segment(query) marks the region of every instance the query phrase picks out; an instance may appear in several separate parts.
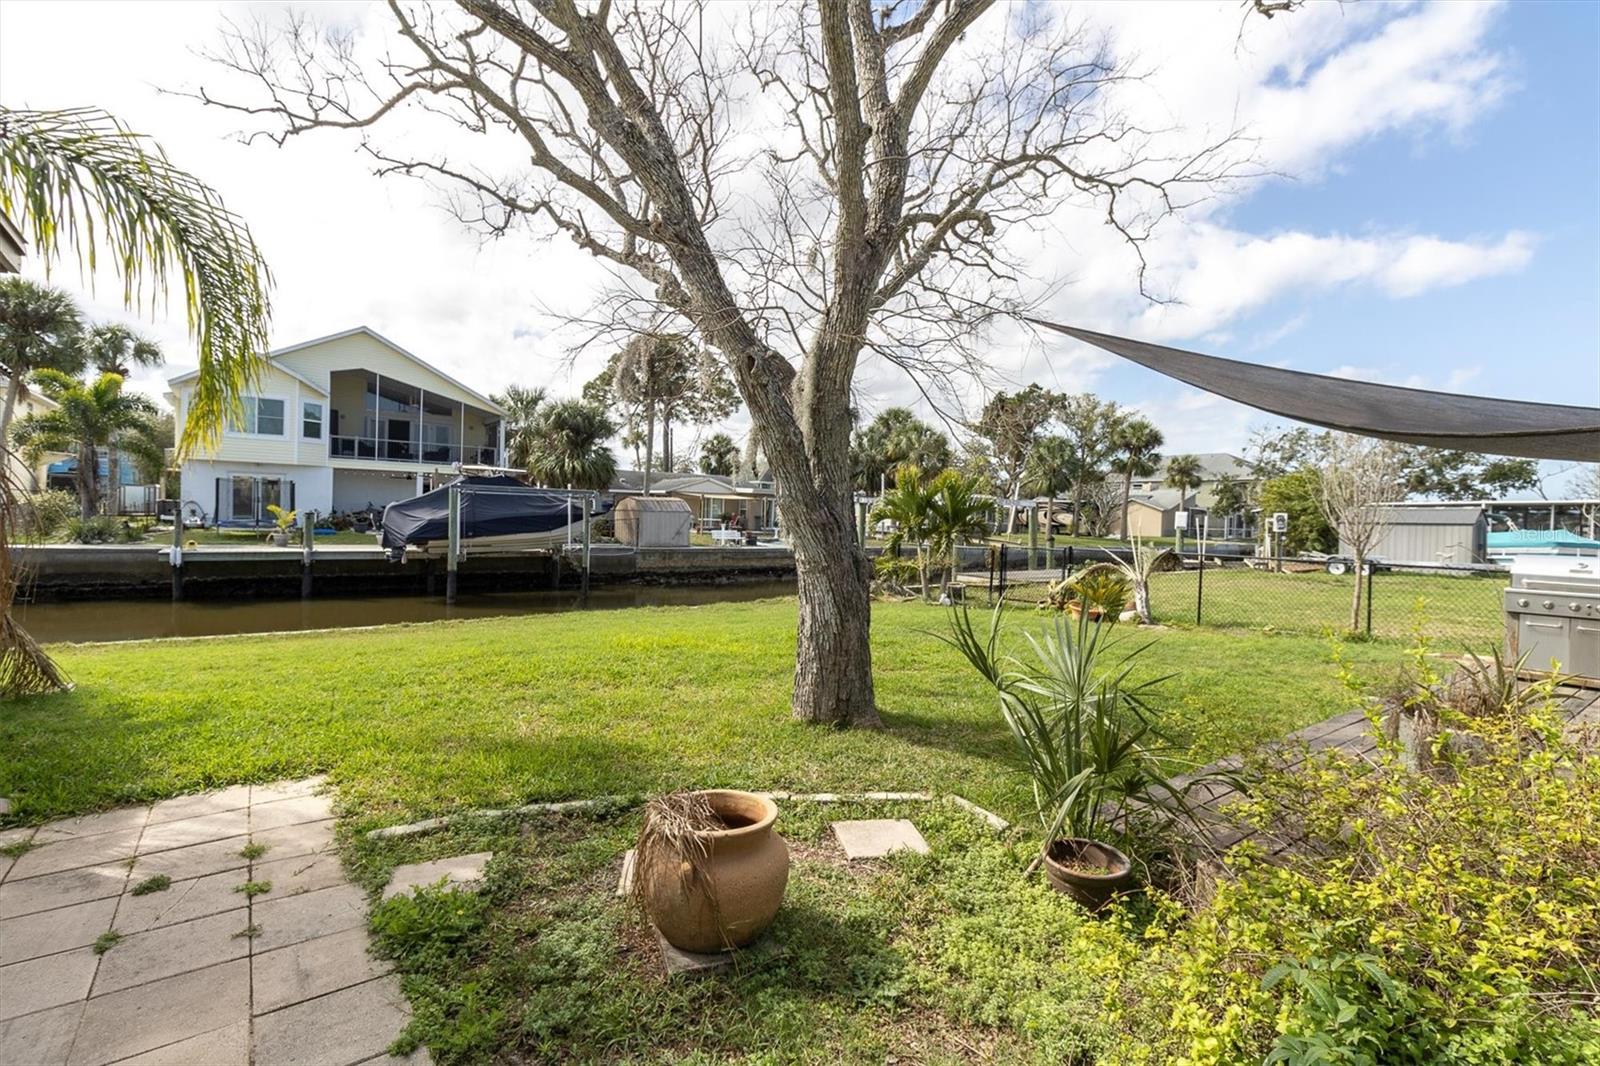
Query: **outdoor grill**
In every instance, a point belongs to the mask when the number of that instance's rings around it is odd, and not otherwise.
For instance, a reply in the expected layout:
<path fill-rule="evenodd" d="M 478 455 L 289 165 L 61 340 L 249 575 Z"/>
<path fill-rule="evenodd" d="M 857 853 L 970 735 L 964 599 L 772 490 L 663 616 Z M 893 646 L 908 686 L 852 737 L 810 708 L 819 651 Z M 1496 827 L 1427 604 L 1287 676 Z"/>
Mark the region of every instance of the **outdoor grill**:
<path fill-rule="evenodd" d="M 1552 659 L 1559 663 L 1560 672 L 1600 683 L 1600 559 L 1565 556 L 1516 558 L 1511 567 L 1511 583 L 1504 593 L 1504 606 L 1507 618 L 1506 637 L 1508 658 L 1526 654 L 1528 669 L 1547 670 Z"/>

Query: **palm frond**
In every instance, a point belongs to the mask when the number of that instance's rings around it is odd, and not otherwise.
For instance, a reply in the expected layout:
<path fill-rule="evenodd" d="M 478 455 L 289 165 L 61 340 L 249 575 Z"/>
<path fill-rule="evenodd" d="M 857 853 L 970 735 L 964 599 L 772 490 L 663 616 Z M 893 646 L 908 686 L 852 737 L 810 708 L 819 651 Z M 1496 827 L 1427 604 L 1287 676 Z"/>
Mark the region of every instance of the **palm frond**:
<path fill-rule="evenodd" d="M 229 210 L 215 190 L 169 162 L 160 148 L 101 110 L 89 108 L 43 111 L 0 108 L 0 206 L 24 228 L 46 266 L 61 257 L 63 242 L 74 249 L 80 268 L 92 272 L 105 257 L 122 277 L 126 304 L 158 306 L 175 284 L 183 293 L 189 330 L 197 340 L 200 371 L 178 448 L 180 454 L 218 438 L 227 415 L 258 376 L 269 341 L 269 270 L 246 224 Z"/>

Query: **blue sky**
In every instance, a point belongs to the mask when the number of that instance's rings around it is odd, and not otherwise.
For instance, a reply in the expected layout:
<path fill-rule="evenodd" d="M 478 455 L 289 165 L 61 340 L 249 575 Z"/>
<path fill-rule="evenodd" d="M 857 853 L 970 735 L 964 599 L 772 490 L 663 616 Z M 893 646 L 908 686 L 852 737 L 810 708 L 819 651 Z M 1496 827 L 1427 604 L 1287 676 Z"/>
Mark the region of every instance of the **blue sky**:
<path fill-rule="evenodd" d="M 1511 398 L 1600 405 L 1600 71 L 1600 4 L 1523 2 L 1500 9 L 1488 43 L 1506 59 L 1507 90 L 1459 131 L 1432 126 L 1387 130 L 1337 154 L 1322 177 L 1266 181 L 1224 213 L 1226 225 L 1260 235 L 1293 229 L 1319 233 L 1414 232 L 1467 242 L 1519 230 L 1533 235 L 1533 253 L 1523 268 L 1399 298 L 1362 285 L 1279 296 L 1218 332 L 1173 342 L 1219 354 L 1325 373 L 1341 367 L 1371 371 L 1354 376 Z M 1124 367 L 1107 368 L 1098 389 L 1116 398 L 1171 391 L 1146 370 Z M 1258 347 L 1251 340 L 1286 333 Z"/>
<path fill-rule="evenodd" d="M 1052 318 L 1124 335 L 1308 371 L 1530 400 L 1600 405 L 1600 3 L 1457 2 L 1314 3 L 1271 21 L 1242 15 L 1239 0 L 1079 0 L 1046 10 L 1089 23 L 1150 74 L 1114 100 L 1137 117 L 1197 138 L 1243 121 L 1262 167 L 1287 175 L 1243 182 L 1163 227 L 1149 246 L 1152 285 L 1179 301 L 1159 308 L 1140 300 L 1130 250 L 1108 233 L 1094 205 L 1066 204 L 1026 249 Z M 296 140 L 283 149 L 238 144 L 239 119 L 157 90 L 206 88 L 238 98 L 247 90 L 198 55 L 217 44 L 224 18 L 284 18 L 285 5 L 141 0 L 108 3 L 0 2 L 0 100 L 10 106 L 106 106 L 217 188 L 251 224 L 276 274 L 275 343 L 286 345 L 366 323 L 486 393 L 518 381 L 576 393 L 608 353 L 571 354 L 565 318 L 588 312 L 607 273 L 569 243 L 522 234 L 486 246 L 441 211 L 442 194 L 419 183 L 374 177 L 351 138 L 334 134 Z M 998 328 L 985 342 L 991 370 L 986 380 L 957 383 L 959 416 L 979 408 L 988 391 L 1033 382 L 1106 396 L 1150 415 L 1167 435 L 1168 452 L 1238 450 L 1265 417 L 1061 338 L 1042 346 L 1019 328 Z M 128 318 L 166 344 L 170 368 L 137 377 L 134 385 L 160 397 L 165 379 L 194 363 L 180 307 L 129 317 L 108 278 L 93 292 L 67 269 L 52 280 L 79 292 L 96 317 Z M 936 413 L 902 372 L 868 362 L 856 380 L 861 410 L 908 403 L 931 419 Z M 302 8 L 339 22 L 368 47 L 385 47 L 394 35 L 382 5 L 345 0 Z M 976 45 L 1006 31 L 1003 5 L 968 33 Z M 400 113 L 385 129 L 391 144 L 429 126 Z M 747 432 L 744 414 L 697 432 Z"/>

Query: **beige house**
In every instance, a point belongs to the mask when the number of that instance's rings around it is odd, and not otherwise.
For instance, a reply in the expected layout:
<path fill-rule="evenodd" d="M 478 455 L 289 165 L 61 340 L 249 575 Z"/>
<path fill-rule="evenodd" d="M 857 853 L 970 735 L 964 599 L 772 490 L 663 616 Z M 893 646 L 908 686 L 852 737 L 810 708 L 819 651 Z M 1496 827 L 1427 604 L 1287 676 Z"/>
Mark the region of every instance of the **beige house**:
<path fill-rule="evenodd" d="M 364 325 L 340 333 L 271 351 L 261 379 L 211 450 L 201 450 L 184 462 L 181 472 L 182 504 L 198 506 L 209 524 L 260 525 L 270 521 L 268 504 L 326 514 L 377 508 L 412 497 L 463 467 L 499 467 L 504 453 L 504 412 L 492 401 Z M 179 426 L 185 423 L 198 371 L 171 378 L 169 395 Z"/>
<path fill-rule="evenodd" d="M 651 477 L 651 494 L 680 498 L 690 507 L 697 528 L 701 530 L 722 529 L 732 516 L 738 516 L 740 527 L 747 530 L 765 530 L 775 528 L 777 523 L 776 492 L 771 482 L 742 482 L 723 475 L 703 474 L 681 474 L 660 472 Z M 642 489 L 642 473 L 638 471 L 619 471 L 611 491 L 619 497 L 639 494 Z"/>
<path fill-rule="evenodd" d="M 36 464 L 30 465 L 22 455 L 8 447 L 4 449 L 7 465 L 7 472 L 14 487 L 27 492 L 39 491 L 47 487 L 48 467 L 52 462 L 66 457 L 65 453 L 44 453 Z M 36 388 L 30 388 L 19 396 L 14 410 L 13 425 L 29 414 L 41 413 L 54 409 L 57 405 Z M 0 370 L 0 398 L 9 389 L 9 377 Z"/>

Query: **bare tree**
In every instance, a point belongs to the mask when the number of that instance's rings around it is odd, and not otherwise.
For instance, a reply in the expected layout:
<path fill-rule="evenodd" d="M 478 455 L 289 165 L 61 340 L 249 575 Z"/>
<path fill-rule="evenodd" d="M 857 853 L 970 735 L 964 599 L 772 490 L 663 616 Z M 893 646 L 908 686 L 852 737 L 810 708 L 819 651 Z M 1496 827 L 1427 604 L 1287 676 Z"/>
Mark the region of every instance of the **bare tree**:
<path fill-rule="evenodd" d="M 870 650 L 870 566 L 854 540 L 849 457 L 852 383 L 864 354 L 904 367 L 929 394 L 954 395 L 961 373 L 983 370 L 977 332 L 994 317 L 1022 308 L 1017 292 L 1027 264 L 1003 239 L 1012 229 L 1043 225 L 1067 199 L 1093 210 L 1139 252 L 1153 225 L 1226 180 L 1236 167 L 1234 130 L 1203 143 L 1183 132 L 1145 128 L 1118 113 L 1110 89 L 1131 77 L 1102 42 L 1053 5 L 998 6 L 993 0 L 819 0 L 808 4 L 729 5 L 562 0 L 460 0 L 453 5 L 388 1 L 397 36 L 381 56 L 347 32 L 322 32 L 299 15 L 283 26 L 232 27 L 215 58 L 254 80 L 251 97 L 225 101 L 201 88 L 200 99 L 244 113 L 275 143 L 317 128 L 357 131 L 381 170 L 440 181 L 461 219 L 495 236 L 526 224 L 545 236 L 561 234 L 614 269 L 618 283 L 586 321 L 607 338 L 672 328 L 689 332 L 725 358 L 773 471 L 797 562 L 800 608 L 793 713 L 809 722 L 876 725 Z M 411 134 L 393 146 L 375 140 L 385 120 L 405 108 L 447 120 L 435 142 Z"/>
<path fill-rule="evenodd" d="M 1339 535 L 1340 550 L 1353 556 L 1355 576 L 1349 630 L 1359 629 L 1364 590 L 1363 573 L 1370 554 L 1382 538 L 1390 523 L 1386 505 L 1404 498 L 1407 463 L 1406 449 L 1396 443 L 1336 432 L 1327 441 L 1324 464 L 1320 472 L 1319 503 L 1329 523 Z"/>

